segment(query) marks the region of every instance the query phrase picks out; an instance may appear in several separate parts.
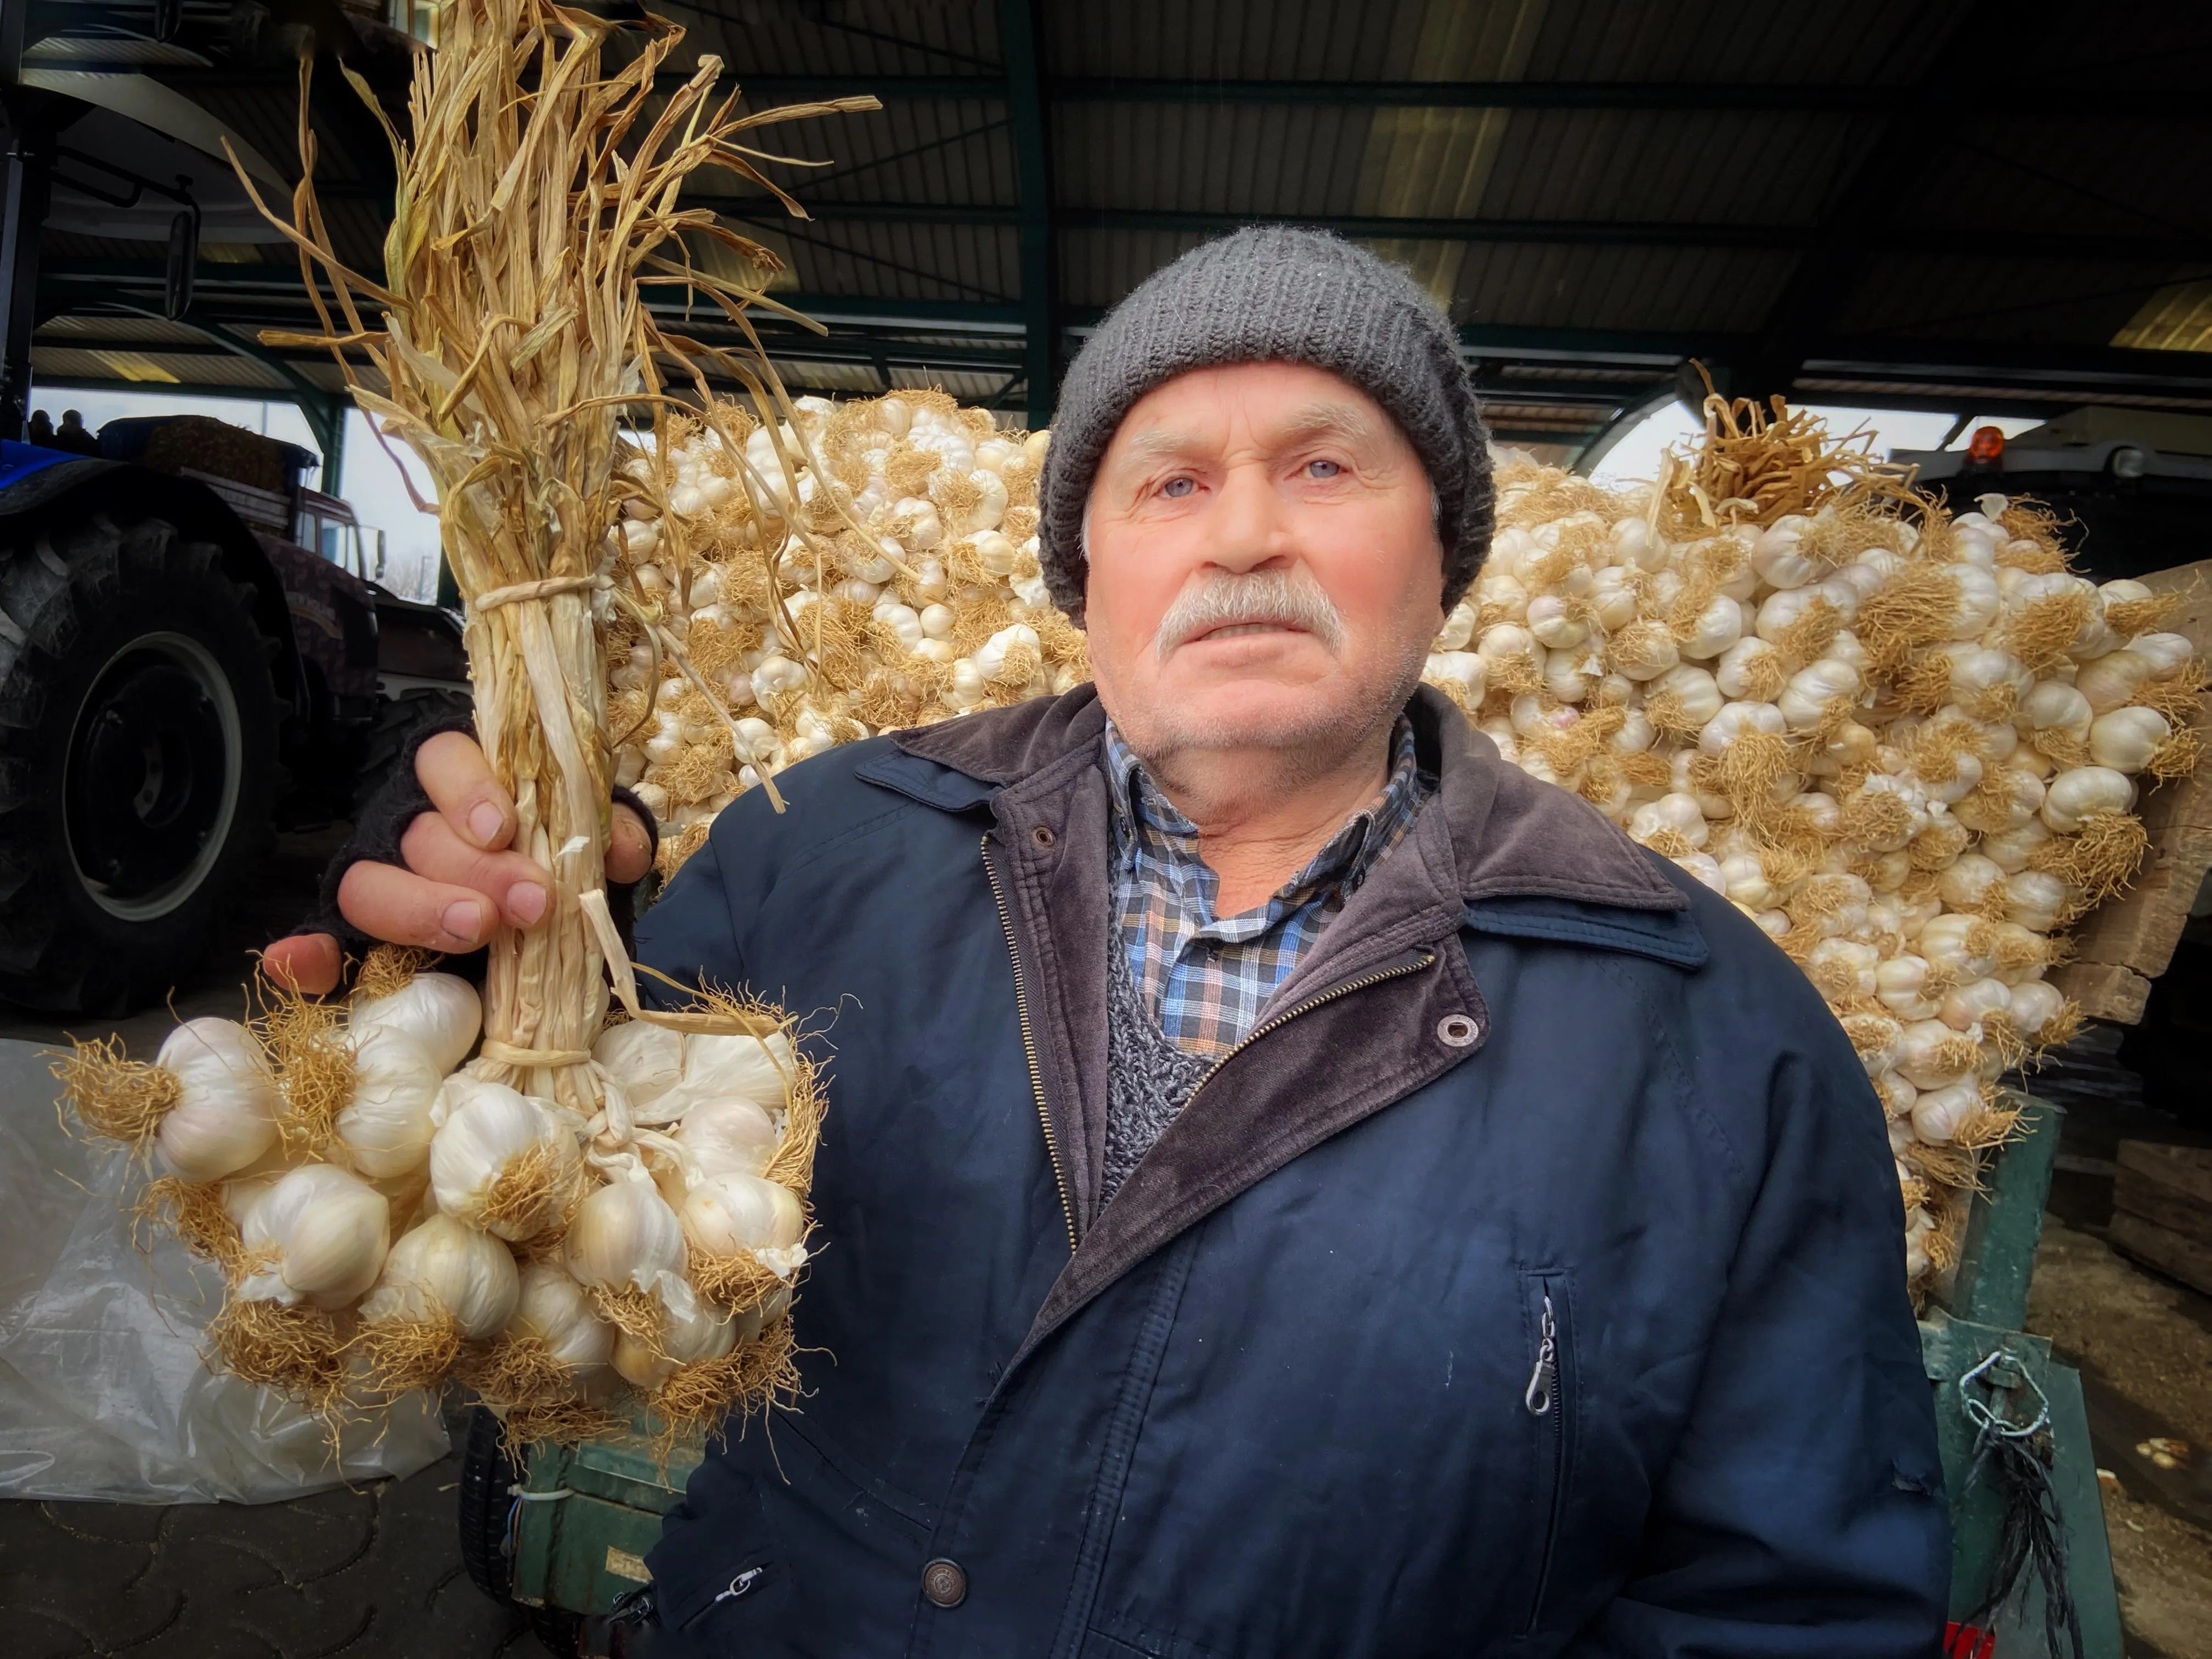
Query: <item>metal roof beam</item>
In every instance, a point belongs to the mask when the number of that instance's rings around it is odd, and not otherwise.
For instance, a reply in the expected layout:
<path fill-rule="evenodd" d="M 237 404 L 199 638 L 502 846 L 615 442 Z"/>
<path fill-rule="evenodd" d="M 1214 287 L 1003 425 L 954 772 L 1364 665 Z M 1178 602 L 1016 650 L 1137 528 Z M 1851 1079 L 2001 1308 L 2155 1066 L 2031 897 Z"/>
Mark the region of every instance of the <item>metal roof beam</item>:
<path fill-rule="evenodd" d="M 1370 239 L 1608 246 L 1683 246 L 1808 250 L 1825 245 L 1824 224 L 1304 214 L 1243 214 L 1181 210 L 1069 207 L 1053 211 L 1057 228 L 1210 234 L 1257 222 L 1295 222 Z M 2002 235 L 1976 225 L 1932 226 L 1897 220 L 1857 222 L 1851 234 L 1864 246 L 2091 261 L 2168 264 L 2212 261 L 2212 235 L 2185 233 L 2141 234 L 2053 233 L 2033 228 Z M 813 221 L 1021 228 L 1030 223 L 1027 204 L 816 200 L 806 204 Z M 767 223 L 784 218 L 778 203 L 763 198 L 701 198 L 689 201 L 726 216 Z"/>
<path fill-rule="evenodd" d="M 1907 106 L 1916 94 L 1911 85 L 1825 82 L 1754 82 L 1542 81 L 1482 82 L 1063 76 L 1041 82 L 1047 101 L 1165 104 L 1323 105 L 1332 106 L 1855 113 L 1888 113 Z M 1011 81 L 993 75 L 739 75 L 737 82 L 757 99 L 777 101 L 869 91 L 884 99 L 1000 100 L 1011 96 Z M 2176 89 L 2069 86 L 2050 105 L 2008 112 L 2045 119 L 2087 118 L 2202 118 L 2201 100 Z M 689 70 L 662 72 L 672 86 L 689 77 Z"/>

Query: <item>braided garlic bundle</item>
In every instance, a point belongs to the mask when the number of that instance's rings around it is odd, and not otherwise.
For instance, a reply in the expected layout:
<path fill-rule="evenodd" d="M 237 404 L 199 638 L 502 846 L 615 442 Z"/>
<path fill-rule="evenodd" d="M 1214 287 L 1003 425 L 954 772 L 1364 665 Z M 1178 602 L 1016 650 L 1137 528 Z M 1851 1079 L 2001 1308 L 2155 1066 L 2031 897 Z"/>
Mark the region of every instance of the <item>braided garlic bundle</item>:
<path fill-rule="evenodd" d="M 621 26 L 536 0 L 451 0 L 440 9 L 440 49 L 416 58 L 406 137 L 390 132 L 398 169 L 395 221 L 378 280 L 351 269 L 331 244 L 313 195 L 314 137 L 304 121 L 294 222 L 262 210 L 311 269 L 320 333 L 266 337 L 330 351 L 360 407 L 412 450 L 434 486 L 442 544 L 464 603 L 477 742 L 514 808 L 514 849 L 544 872 L 550 901 L 539 926 L 494 931 L 482 994 L 398 952 L 374 951 L 345 1003 L 277 993 L 250 1023 L 195 1022 L 150 1066 L 82 1048 L 59 1068 L 82 1124 L 160 1154 L 167 1168 L 141 1203 L 223 1267 L 230 1295 L 210 1331 L 221 1362 L 337 1419 L 456 1374 L 472 1381 L 517 1436 L 579 1437 L 613 1428 L 623 1387 L 668 1437 L 787 1394 L 795 1382 L 787 1309 L 800 1270 L 820 1091 L 781 1012 L 702 989 L 681 1012 L 645 1007 L 606 902 L 605 862 L 614 757 L 604 690 L 610 634 L 647 613 L 636 580 L 617 580 L 605 539 L 626 494 L 622 410 L 666 407 L 662 375 L 709 355 L 689 337 L 663 332 L 646 289 L 673 284 L 741 322 L 780 267 L 772 252 L 677 199 L 701 167 L 735 172 L 772 190 L 750 131 L 772 122 L 878 107 L 872 97 L 763 110 L 714 93 L 720 61 L 667 70 L 684 32 L 655 17 Z M 660 1100 L 635 1104 L 600 1046 L 635 1045 L 624 1021 L 659 1031 L 675 1076 Z M 764 354 L 711 353 L 770 407 L 789 407 Z M 685 1137 L 750 1147 L 756 1168 L 711 1170 Z M 690 1243 L 676 1210 L 699 1214 Z"/>

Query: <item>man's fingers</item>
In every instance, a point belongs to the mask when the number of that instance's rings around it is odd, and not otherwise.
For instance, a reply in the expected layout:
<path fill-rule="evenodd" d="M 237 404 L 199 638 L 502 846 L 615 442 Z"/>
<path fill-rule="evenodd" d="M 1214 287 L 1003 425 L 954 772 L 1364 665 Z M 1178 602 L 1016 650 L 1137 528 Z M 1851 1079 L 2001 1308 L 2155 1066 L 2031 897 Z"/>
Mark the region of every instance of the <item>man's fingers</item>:
<path fill-rule="evenodd" d="M 263 970 L 276 982 L 305 994 L 325 994 L 337 988 L 340 974 L 341 955 L 337 941 L 331 934 L 319 933 L 291 936 L 270 943 L 262 954 Z"/>
<path fill-rule="evenodd" d="M 631 810 L 618 802 L 613 808 L 610 841 L 605 857 L 605 869 L 609 882 L 627 884 L 641 879 L 652 865 L 652 842 L 646 827 Z"/>
<path fill-rule="evenodd" d="M 493 776 L 487 761 L 473 737 L 465 732 L 448 732 L 430 738 L 416 750 L 416 776 L 438 811 L 463 841 L 488 852 L 505 848 L 513 836 L 516 820 L 512 802 Z"/>
<path fill-rule="evenodd" d="M 471 890 L 495 902 L 503 920 L 519 927 L 532 927 L 544 918 L 550 900 L 547 872 L 519 852 L 483 852 L 459 838 L 444 816 L 425 813 L 417 816 L 402 838 L 401 848 L 408 870 L 433 881 Z"/>
<path fill-rule="evenodd" d="M 377 939 L 453 954 L 471 951 L 486 942 L 500 920 L 495 904 L 483 894 L 468 888 L 437 882 L 393 866 L 364 860 L 351 865 L 341 883 L 338 897 L 341 914 L 356 928 Z"/>

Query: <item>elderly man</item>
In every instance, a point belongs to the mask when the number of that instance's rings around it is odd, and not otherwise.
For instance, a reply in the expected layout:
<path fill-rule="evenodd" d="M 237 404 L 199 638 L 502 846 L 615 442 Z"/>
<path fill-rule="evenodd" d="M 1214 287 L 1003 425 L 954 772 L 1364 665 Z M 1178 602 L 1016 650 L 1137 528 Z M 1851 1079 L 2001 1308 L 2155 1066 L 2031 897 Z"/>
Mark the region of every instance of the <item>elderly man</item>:
<path fill-rule="evenodd" d="M 1372 1657 L 1480 1653 L 1916 1656 L 1936 1652 L 1948 1563 L 1931 1407 L 1904 1285 L 1900 1204 L 1879 1109 L 1847 1041 L 1803 979 L 1744 918 L 1569 794 L 1519 773 L 1419 678 L 1427 643 L 1475 575 L 1492 526 L 1486 434 L 1449 324 L 1406 277 L 1333 237 L 1263 228 L 1200 247 L 1135 290 L 1072 366 L 1042 490 L 1043 567 L 1056 599 L 1087 625 L 1095 688 L 833 750 L 785 774 L 786 815 L 743 798 L 639 927 L 640 956 L 670 974 L 748 985 L 794 1009 L 836 1008 L 834 1104 L 813 1189 L 823 1245 L 799 1309 L 805 1400 L 703 1463 L 652 1557 L 660 1654 Z M 507 810 L 467 738 L 447 736 L 420 757 L 429 799 L 392 866 L 355 864 L 338 896 L 368 932 L 456 949 L 543 908 L 542 877 L 501 845 Z M 282 953 L 321 978 L 329 941 L 291 940 Z"/>

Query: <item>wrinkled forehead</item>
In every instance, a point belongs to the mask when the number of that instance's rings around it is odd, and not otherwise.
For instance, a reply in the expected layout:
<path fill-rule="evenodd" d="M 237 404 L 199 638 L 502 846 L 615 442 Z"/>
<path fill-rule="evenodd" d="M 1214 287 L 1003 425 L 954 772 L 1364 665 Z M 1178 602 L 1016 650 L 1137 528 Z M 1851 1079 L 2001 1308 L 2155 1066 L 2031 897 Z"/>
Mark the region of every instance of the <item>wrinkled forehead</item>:
<path fill-rule="evenodd" d="M 1333 373 L 1304 365 L 1268 362 L 1188 371 L 1157 386 L 1129 406 L 1109 445 L 1104 464 L 1202 458 L 1235 441 L 1273 452 L 1328 439 L 1359 449 L 1410 447 L 1389 415 L 1363 390 Z"/>

